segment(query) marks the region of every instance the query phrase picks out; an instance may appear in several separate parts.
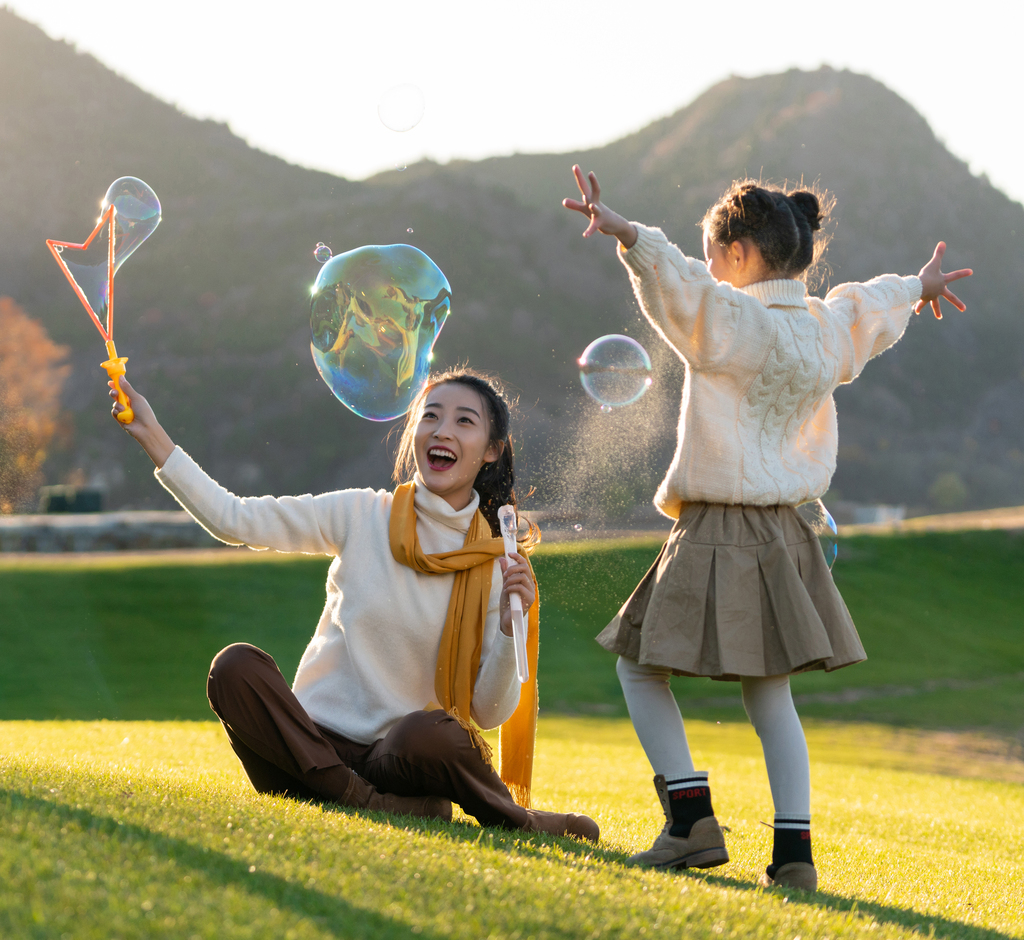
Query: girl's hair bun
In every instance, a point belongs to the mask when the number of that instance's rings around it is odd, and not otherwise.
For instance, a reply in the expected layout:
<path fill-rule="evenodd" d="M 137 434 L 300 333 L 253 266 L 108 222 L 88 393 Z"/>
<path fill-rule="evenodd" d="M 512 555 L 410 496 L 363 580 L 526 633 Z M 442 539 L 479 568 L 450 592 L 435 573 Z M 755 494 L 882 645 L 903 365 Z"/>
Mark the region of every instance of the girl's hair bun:
<path fill-rule="evenodd" d="M 829 239 L 824 235 L 815 235 L 826 221 L 835 200 L 825 191 L 818 194 L 808 188 L 791 192 L 750 179 L 736 181 L 716 203 L 710 207 L 701 224 L 710 239 L 717 245 L 728 245 L 737 240 L 748 239 L 757 246 L 767 267 L 770 278 L 808 278 L 808 269 L 817 264 Z"/>
<path fill-rule="evenodd" d="M 821 226 L 821 213 L 819 201 L 814 193 L 805 190 L 801 190 L 789 194 L 789 198 L 805 217 L 812 231 L 818 231 Z"/>
<path fill-rule="evenodd" d="M 776 211 L 776 205 L 772 195 L 766 190 L 752 183 L 747 183 L 734 188 L 731 199 L 730 214 L 734 228 L 746 231 L 758 230 L 769 224 Z"/>

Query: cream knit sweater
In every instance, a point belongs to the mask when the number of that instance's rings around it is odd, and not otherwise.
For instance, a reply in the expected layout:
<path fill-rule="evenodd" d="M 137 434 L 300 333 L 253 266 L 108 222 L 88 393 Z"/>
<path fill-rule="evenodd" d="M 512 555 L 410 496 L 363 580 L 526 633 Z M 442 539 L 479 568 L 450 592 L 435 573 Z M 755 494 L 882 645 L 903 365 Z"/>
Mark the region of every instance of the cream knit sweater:
<path fill-rule="evenodd" d="M 367 489 L 342 490 L 316 496 L 240 498 L 217 484 L 177 446 L 155 477 L 208 532 L 224 542 L 254 548 L 335 556 L 328 570 L 326 604 L 314 634 L 301 659 L 293 685 L 294 695 L 316 723 L 364 745 L 384 737 L 399 719 L 435 700 L 434 679 L 440 642 L 455 576 L 422 574 L 395 561 L 388 542 L 392 493 Z M 495 727 L 509 718 L 518 704 L 520 687 L 516 679 L 513 641 L 499 630 L 500 567 L 495 563 L 478 675 L 472 705 L 472 717 L 483 728 Z M 417 475 L 415 499 L 418 535 L 423 552 L 430 554 L 460 549 L 480 499 L 475 492 L 472 503 L 460 512 L 426 489 Z"/>
<path fill-rule="evenodd" d="M 639 238 L 630 249 L 618 249 L 644 314 L 685 363 L 686 371 L 675 456 L 654 500 L 658 509 L 676 519 L 684 501 L 757 505 L 797 505 L 825 494 L 836 466 L 837 429 L 833 390 L 857 377 L 868 361 L 901 338 L 922 288 L 919 278 L 884 275 L 863 284 L 843 284 L 830 291 L 824 300 L 807 296 L 804 283 L 789 279 L 765 281 L 739 289 L 714 280 L 703 262 L 686 256 L 659 230 L 635 223 Z"/>

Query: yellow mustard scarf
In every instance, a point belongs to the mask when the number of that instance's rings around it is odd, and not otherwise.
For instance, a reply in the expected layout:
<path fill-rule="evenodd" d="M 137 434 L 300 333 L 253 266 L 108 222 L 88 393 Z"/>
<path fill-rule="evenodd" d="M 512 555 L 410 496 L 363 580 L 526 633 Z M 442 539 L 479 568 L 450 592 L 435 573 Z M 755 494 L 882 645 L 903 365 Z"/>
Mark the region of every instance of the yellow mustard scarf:
<path fill-rule="evenodd" d="M 425 710 L 441 707 L 465 727 L 486 761 L 491 762 L 491 749 L 471 721 L 472 698 L 481 655 L 484 627 L 488 608 L 494 559 L 504 554 L 503 539 L 491 537 L 488 522 L 478 510 L 475 514 L 462 548 L 454 551 L 425 555 L 419 545 L 414 504 L 415 483 L 399 485 L 394 494 L 390 515 L 389 536 L 392 555 L 400 563 L 426 574 L 456 574 L 441 640 L 435 675 L 436 701 L 426 705 Z M 528 655 L 530 679 L 521 688 L 519 705 L 512 717 L 501 726 L 499 736 L 499 776 L 522 807 L 529 808 L 538 703 L 536 678 L 539 638 L 539 593 L 528 614 Z"/>

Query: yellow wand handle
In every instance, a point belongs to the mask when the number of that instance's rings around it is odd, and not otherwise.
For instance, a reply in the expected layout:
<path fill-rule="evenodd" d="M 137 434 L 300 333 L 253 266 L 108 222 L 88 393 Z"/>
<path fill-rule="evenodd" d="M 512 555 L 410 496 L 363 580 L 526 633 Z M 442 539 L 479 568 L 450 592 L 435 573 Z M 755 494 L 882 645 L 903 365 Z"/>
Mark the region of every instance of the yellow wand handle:
<path fill-rule="evenodd" d="M 133 422 L 134 414 L 130 405 L 130 401 L 120 386 L 119 377 L 126 374 L 125 364 L 129 357 L 118 357 L 114 342 L 111 340 L 106 342 L 106 346 L 109 359 L 100 364 L 106 371 L 113 383 L 113 387 L 117 394 L 117 400 L 125 409 L 117 415 L 117 420 L 124 425 Z"/>

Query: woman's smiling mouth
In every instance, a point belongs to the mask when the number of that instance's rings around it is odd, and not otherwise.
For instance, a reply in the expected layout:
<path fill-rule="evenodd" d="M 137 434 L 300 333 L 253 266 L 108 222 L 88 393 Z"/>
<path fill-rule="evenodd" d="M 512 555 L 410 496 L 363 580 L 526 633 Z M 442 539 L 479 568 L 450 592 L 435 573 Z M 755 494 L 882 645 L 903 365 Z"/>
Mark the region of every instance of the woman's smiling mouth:
<path fill-rule="evenodd" d="M 444 472 L 449 469 L 456 463 L 457 459 L 455 454 L 451 449 L 441 446 L 431 446 L 427 452 L 428 464 L 432 470 Z"/>

